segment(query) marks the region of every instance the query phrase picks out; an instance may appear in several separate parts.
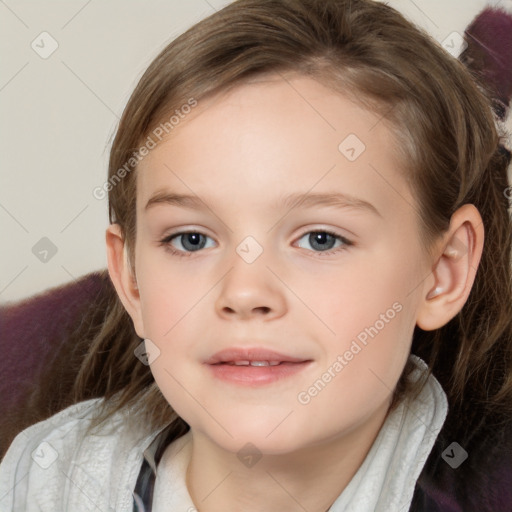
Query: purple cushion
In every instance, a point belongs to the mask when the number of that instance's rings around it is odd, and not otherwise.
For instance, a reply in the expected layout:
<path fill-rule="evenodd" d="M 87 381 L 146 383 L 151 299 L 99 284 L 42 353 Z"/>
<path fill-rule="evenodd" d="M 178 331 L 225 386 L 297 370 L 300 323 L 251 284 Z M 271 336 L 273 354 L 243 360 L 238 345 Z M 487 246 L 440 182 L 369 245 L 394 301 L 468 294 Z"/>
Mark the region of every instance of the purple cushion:
<path fill-rule="evenodd" d="M 18 302 L 4 304 L 0 308 L 0 408 L 2 414 L 0 421 L 0 452 L 5 452 L 7 432 L 15 433 L 26 427 L 31 423 L 42 420 L 41 413 L 28 410 L 31 396 L 39 387 L 39 381 L 44 371 L 51 366 L 61 348 L 75 328 L 79 325 L 82 315 L 99 294 L 108 275 L 104 272 L 94 272 L 74 281 L 49 290 Z M 58 412 L 58 405 L 48 396 L 48 407 L 45 416 Z M 63 394 L 71 390 L 63 389 Z"/>

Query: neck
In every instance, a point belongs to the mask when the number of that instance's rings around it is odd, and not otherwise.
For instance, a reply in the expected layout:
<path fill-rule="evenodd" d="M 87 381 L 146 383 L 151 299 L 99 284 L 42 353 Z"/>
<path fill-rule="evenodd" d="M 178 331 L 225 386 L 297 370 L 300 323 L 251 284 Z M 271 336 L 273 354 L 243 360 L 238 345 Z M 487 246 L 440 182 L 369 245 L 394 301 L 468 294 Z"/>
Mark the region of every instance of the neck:
<path fill-rule="evenodd" d="M 349 432 L 341 432 L 326 440 L 301 447 L 293 452 L 284 454 L 262 454 L 261 459 L 249 467 L 242 464 L 236 453 L 226 451 L 201 432 L 192 429 L 192 440 L 191 457 L 186 476 L 187 487 L 197 510 L 201 512 L 224 512 L 228 510 L 243 510 L 249 512 L 265 510 L 269 512 L 286 510 L 293 512 L 325 512 L 343 491 L 363 462 L 385 420 L 390 405 L 387 401 L 372 417 Z"/>

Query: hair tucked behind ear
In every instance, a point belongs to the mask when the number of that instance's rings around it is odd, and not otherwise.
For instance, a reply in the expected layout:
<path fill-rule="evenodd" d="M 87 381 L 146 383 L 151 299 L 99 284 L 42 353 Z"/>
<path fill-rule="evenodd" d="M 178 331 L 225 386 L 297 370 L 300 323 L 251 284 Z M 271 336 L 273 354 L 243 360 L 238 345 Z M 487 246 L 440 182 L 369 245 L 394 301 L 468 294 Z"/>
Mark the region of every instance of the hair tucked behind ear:
<path fill-rule="evenodd" d="M 451 216 L 464 203 L 474 203 L 483 217 L 486 240 L 481 262 L 470 297 L 461 312 L 444 327 L 434 332 L 414 331 L 413 352 L 423 357 L 447 393 L 452 414 L 465 414 L 467 430 L 482 417 L 504 418 L 512 414 L 512 350 L 511 221 L 505 194 L 507 157 L 498 149 L 499 139 L 491 110 L 491 99 L 463 65 L 444 51 L 435 41 L 386 4 L 364 0 L 238 0 L 194 26 L 171 43 L 153 61 L 140 80 L 123 113 L 110 155 L 109 180 L 119 176 L 118 169 L 130 169 L 109 191 L 110 221 L 119 223 L 134 264 L 137 151 L 155 127 L 191 98 L 201 99 L 234 86 L 255 75 L 292 71 L 318 79 L 378 114 L 397 138 L 395 150 L 403 163 L 401 171 L 410 183 L 421 214 L 421 227 L 426 249 L 448 228 Z M 101 303 L 93 305 L 90 330 L 82 343 L 87 352 L 76 381 L 75 396 L 78 400 L 94 394 L 106 396 L 103 420 L 122 406 L 139 402 L 141 411 L 156 427 L 176 416 L 155 385 L 150 372 L 132 353 L 139 339 L 112 288 Z M 410 391 L 407 376 L 412 367 L 407 364 L 396 389 L 393 406 Z M 182 419 L 177 421 L 182 431 L 186 426 Z"/>

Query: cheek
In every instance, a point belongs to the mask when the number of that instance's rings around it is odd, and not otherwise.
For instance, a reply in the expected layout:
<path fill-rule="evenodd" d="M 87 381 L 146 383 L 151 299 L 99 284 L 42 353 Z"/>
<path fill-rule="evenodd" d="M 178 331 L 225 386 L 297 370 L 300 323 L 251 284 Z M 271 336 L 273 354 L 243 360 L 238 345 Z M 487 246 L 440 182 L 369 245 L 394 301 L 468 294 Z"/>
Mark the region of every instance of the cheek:
<path fill-rule="evenodd" d="M 337 275 L 328 280 L 323 280 L 322 293 L 310 292 L 305 300 L 315 305 L 315 312 L 323 322 L 316 321 L 317 331 L 315 338 L 322 339 L 328 353 L 328 366 L 334 363 L 338 355 L 343 356 L 343 370 L 340 374 L 340 401 L 344 393 L 345 385 L 349 383 L 361 386 L 362 395 L 370 396 L 380 388 L 382 398 L 394 387 L 409 355 L 412 337 L 416 321 L 417 294 L 411 293 L 421 273 L 417 265 L 398 264 L 395 258 L 380 254 L 378 259 L 359 263 L 348 270 L 341 269 Z"/>
<path fill-rule="evenodd" d="M 147 255 L 142 252 L 138 262 L 141 268 L 137 272 L 140 296 L 140 306 L 147 338 L 161 339 L 165 336 L 170 335 L 178 324 L 190 321 L 190 314 L 194 315 L 194 309 L 201 303 L 211 286 L 208 277 L 185 271 L 187 268 L 186 264 L 179 266 L 172 262 L 163 250 L 153 251 Z"/>
<path fill-rule="evenodd" d="M 343 338 L 349 338 L 378 321 L 381 315 L 389 311 L 388 316 L 394 318 L 397 309 L 412 299 L 413 283 L 417 281 L 418 269 L 405 265 L 400 265 L 392 258 L 388 258 L 388 262 L 381 256 L 369 255 L 364 258 L 354 257 L 336 267 L 334 266 L 321 273 L 306 272 L 296 276 L 294 291 L 301 300 L 315 315 L 307 315 L 315 319 L 316 326 L 322 334 L 330 334 Z"/>

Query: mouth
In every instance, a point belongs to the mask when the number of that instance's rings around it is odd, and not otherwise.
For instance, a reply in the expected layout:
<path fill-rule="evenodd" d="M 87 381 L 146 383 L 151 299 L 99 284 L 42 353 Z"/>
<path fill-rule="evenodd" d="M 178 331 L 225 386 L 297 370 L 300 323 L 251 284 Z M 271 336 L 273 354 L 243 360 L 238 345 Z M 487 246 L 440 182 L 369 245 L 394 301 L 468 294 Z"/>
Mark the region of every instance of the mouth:
<path fill-rule="evenodd" d="M 228 349 L 217 353 L 205 362 L 213 376 L 231 384 L 255 387 L 266 385 L 290 378 L 301 373 L 309 366 L 312 360 L 278 353 L 261 348 L 252 349 Z"/>
<path fill-rule="evenodd" d="M 255 366 L 259 367 L 266 366 L 277 366 L 283 364 L 290 364 L 307 362 L 311 359 L 302 358 L 279 353 L 263 348 L 258 348 L 244 349 L 232 348 L 218 352 L 206 361 L 205 364 L 215 365 L 224 364 L 238 366 Z"/>
<path fill-rule="evenodd" d="M 284 361 L 279 361 L 281 362 L 275 361 L 232 361 L 228 362 L 221 362 L 213 364 L 215 365 L 219 365 L 242 366 L 264 367 L 268 366 L 276 366 L 286 364 L 301 364 L 296 362 Z"/>

